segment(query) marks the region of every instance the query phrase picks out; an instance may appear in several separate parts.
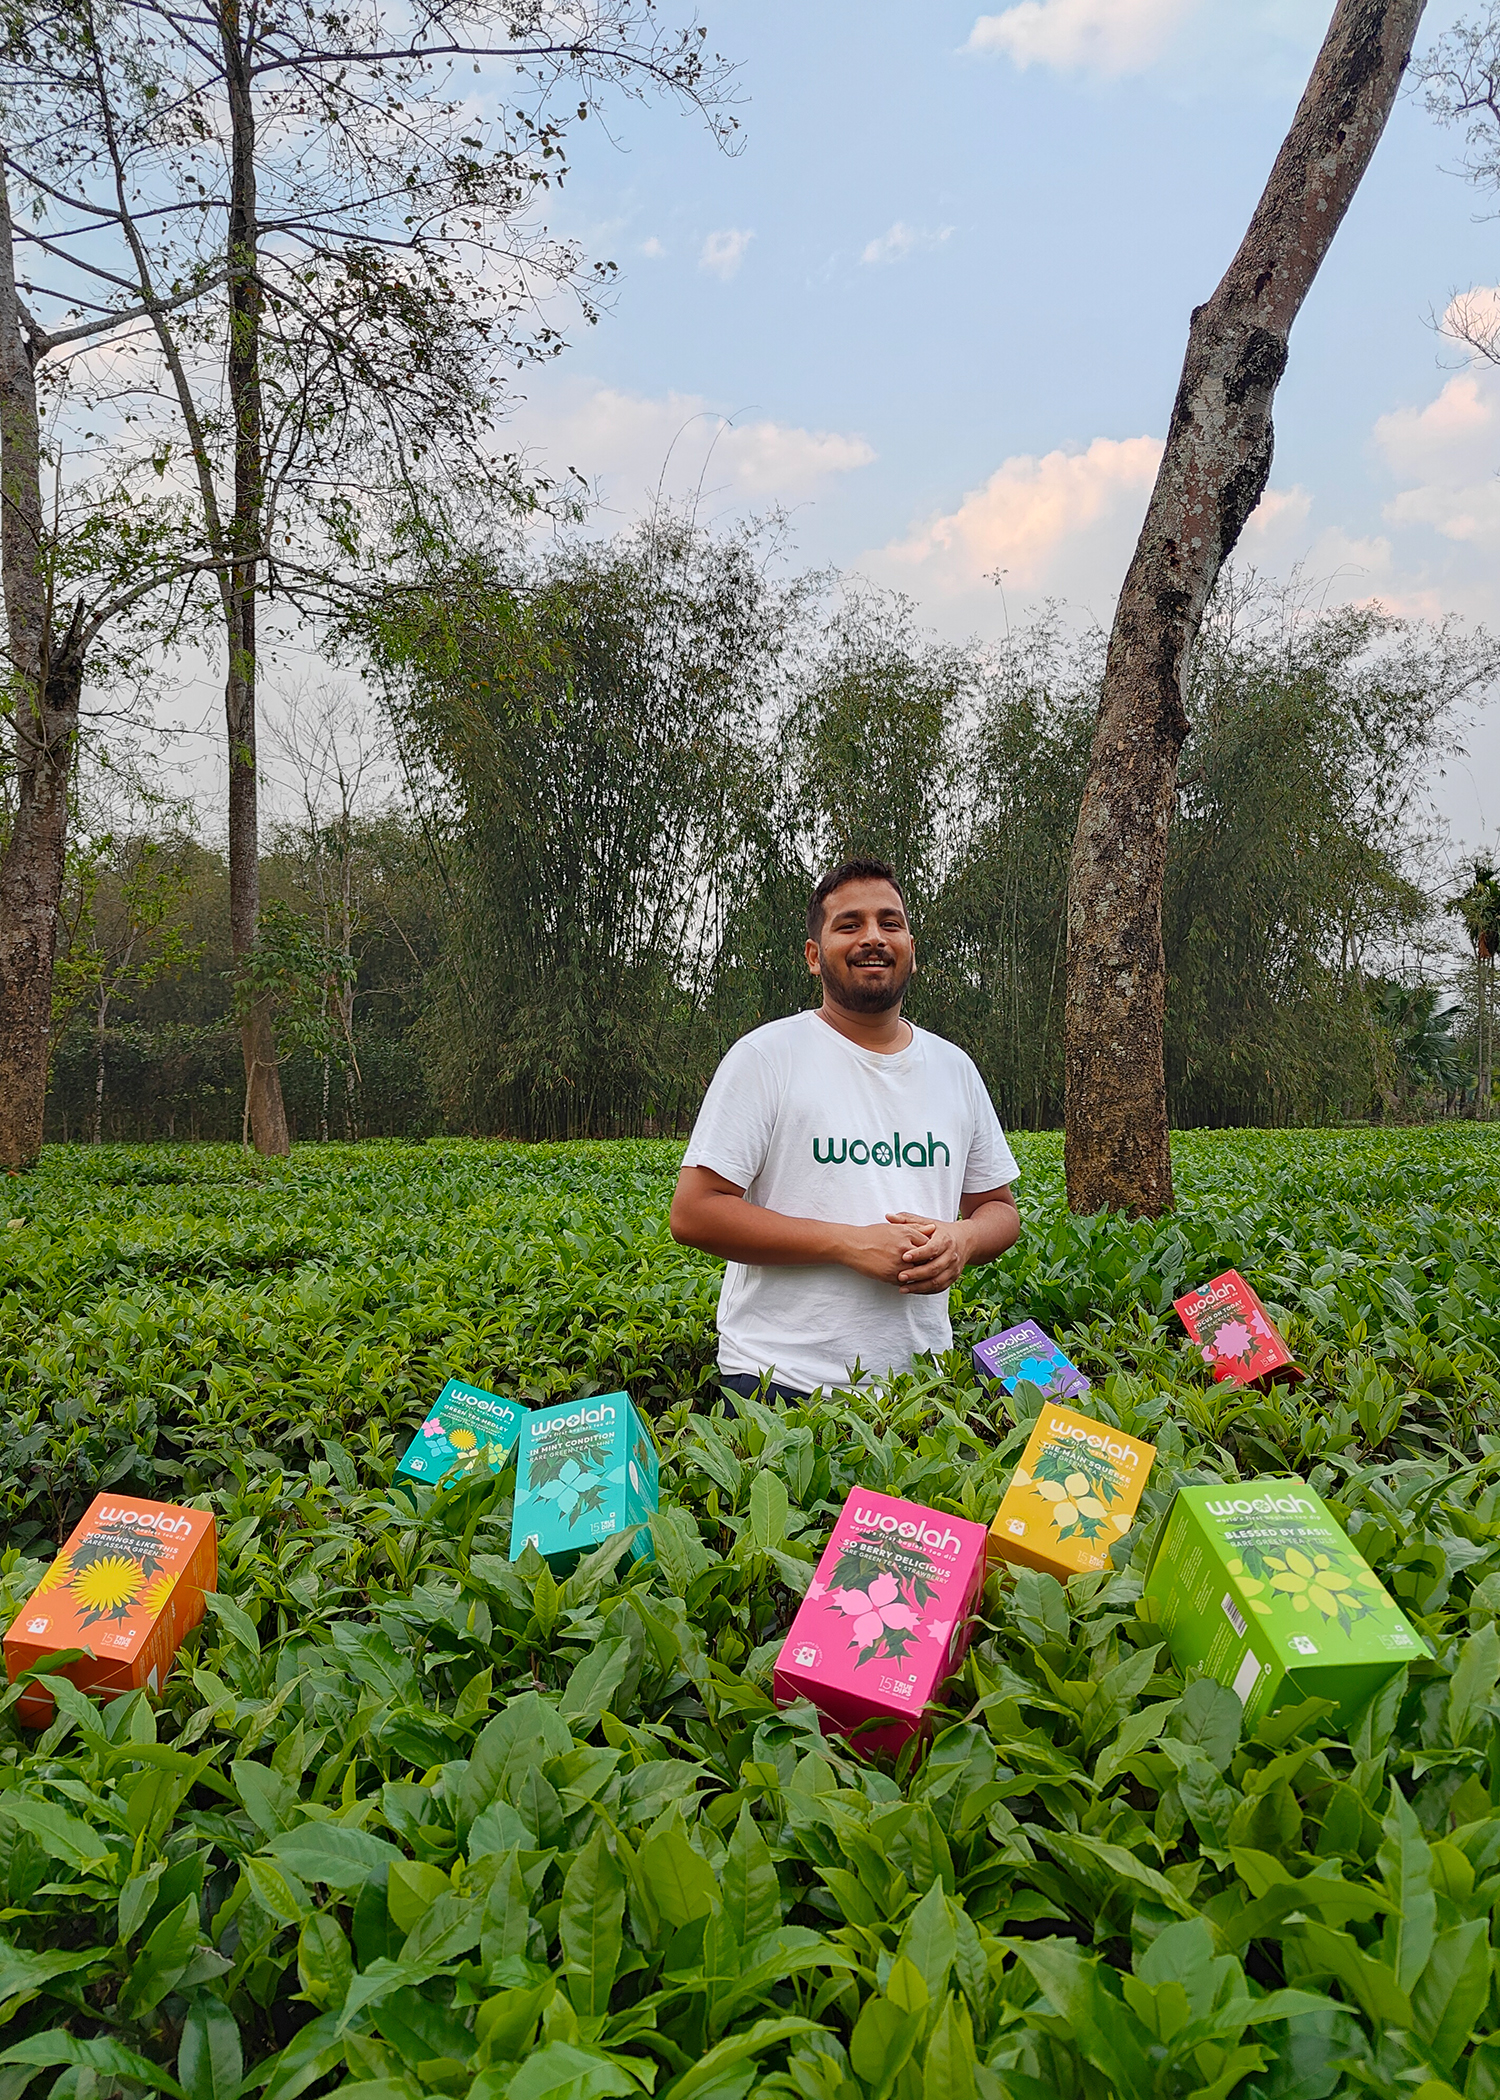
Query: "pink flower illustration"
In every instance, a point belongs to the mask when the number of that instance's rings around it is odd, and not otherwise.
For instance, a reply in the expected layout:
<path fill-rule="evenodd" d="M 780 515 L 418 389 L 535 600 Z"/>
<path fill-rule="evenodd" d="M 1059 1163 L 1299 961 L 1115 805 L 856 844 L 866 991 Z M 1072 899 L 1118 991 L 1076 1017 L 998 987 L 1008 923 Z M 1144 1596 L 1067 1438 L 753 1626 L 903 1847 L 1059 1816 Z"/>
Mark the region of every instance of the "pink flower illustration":
<path fill-rule="evenodd" d="M 815 1600 L 825 1594 L 825 1586 L 815 1579 L 809 1583 L 806 1593 L 808 1600 Z"/>
<path fill-rule="evenodd" d="M 867 1591 L 845 1590 L 834 1593 L 834 1599 L 844 1613 L 854 1619 L 854 1635 L 860 1643 L 867 1644 L 880 1638 L 886 1629 L 912 1630 L 918 1623 L 915 1613 L 901 1601 L 897 1584 L 889 1573 L 881 1573 L 871 1582 Z"/>
<path fill-rule="evenodd" d="M 929 1622 L 925 1629 L 929 1636 L 941 1643 L 945 1643 L 951 1633 L 953 1622 Z"/>
<path fill-rule="evenodd" d="M 1228 1321 L 1217 1332 L 1216 1343 L 1219 1354 L 1225 1357 L 1238 1358 L 1249 1354 L 1252 1346 L 1251 1335 L 1242 1321 Z"/>

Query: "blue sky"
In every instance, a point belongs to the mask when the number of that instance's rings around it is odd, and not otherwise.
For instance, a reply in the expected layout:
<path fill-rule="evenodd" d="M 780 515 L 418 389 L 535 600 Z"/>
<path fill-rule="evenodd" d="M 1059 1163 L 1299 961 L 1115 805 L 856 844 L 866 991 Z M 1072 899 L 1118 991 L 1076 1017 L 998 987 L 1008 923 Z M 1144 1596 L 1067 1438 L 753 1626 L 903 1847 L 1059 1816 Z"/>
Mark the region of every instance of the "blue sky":
<path fill-rule="evenodd" d="M 782 503 L 793 511 L 797 560 L 856 568 L 909 591 L 943 633 L 993 635 L 1049 594 L 1107 621 L 1149 491 L 1193 304 L 1210 293 L 1244 229 L 1327 23 L 1331 0 L 1027 0 L 986 13 L 945 0 L 706 0 L 710 43 L 738 62 L 743 148 L 725 157 L 693 119 L 628 105 L 576 135 L 573 173 L 550 218 L 622 272 L 610 313 L 546 373 L 528 376 L 515 430 L 539 463 L 583 470 L 599 488 L 601 527 L 638 513 L 663 471 L 673 494 L 701 484 L 707 518 Z M 1273 492 L 1247 534 L 1244 553 L 1279 575 L 1297 565 L 1330 598 L 1377 598 L 1410 615 L 1500 619 L 1500 375 L 1466 368 L 1430 324 L 1455 292 L 1500 280 L 1500 230 L 1452 167 L 1458 143 L 1404 98 L 1297 326 L 1279 399 Z M 1438 796 L 1463 842 L 1500 824 L 1500 729 L 1493 708 Z M 1460 12 L 1433 0 L 1419 50 Z M 987 572 L 1005 570 L 1005 605 Z"/>

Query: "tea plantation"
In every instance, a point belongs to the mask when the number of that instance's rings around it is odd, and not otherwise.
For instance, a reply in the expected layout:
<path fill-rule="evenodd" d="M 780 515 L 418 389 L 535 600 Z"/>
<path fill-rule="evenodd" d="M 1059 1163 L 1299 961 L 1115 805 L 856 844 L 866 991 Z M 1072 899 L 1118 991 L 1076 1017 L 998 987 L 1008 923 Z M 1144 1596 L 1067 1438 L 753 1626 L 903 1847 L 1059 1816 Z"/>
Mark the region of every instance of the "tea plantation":
<path fill-rule="evenodd" d="M 854 1483 L 988 1521 L 1025 1432 L 973 1386 L 965 1350 L 887 1393 L 722 1416 L 711 1366 L 716 1266 L 672 1245 L 664 1221 L 679 1148 L 645 1142 L 532 1149 L 476 1143 L 309 1148 L 271 1165 L 226 1149 L 52 1150 L 0 1207 L 0 1494 L 6 1623 L 89 1498 L 103 1487 L 213 1504 L 221 1531 L 220 1591 L 162 1695 L 97 1707 L 63 1684 L 58 1718 L 40 1737 L 0 1711 L 0 2095 L 379 2100 L 583 2100 L 645 2093 L 677 2100 L 1018 2100 L 1500 2096 L 1500 1133 L 1469 1128 L 1387 1133 L 1232 1133 L 1178 1140 L 1179 1214 L 1160 1225 L 1068 1218 L 1057 1139 L 1022 1139 L 1024 1241 L 955 1299 L 960 1342 L 1034 1315 L 1093 1377 L 1096 1412 L 1159 1446 L 1141 1522 L 1108 1576 L 991 1580 L 973 1650 L 925 1756 L 867 1762 L 770 1698 L 770 1663 L 837 1508 Z M 1136 1605 L 1152 1533 L 1177 1482 L 1296 1471 L 1328 1499 L 1431 1647 L 1342 1733 L 1312 1701 L 1244 1733 L 1233 1694 L 1180 1676 Z M 654 1561 L 631 1567 L 617 1541 L 563 1579 L 508 1552 L 511 1473 L 446 1495 L 392 1488 L 394 1461 L 449 1374 L 541 1403 L 626 1385 L 652 1419 L 664 1456 Z M 1237 1264 L 1277 1312 L 1309 1379 L 1271 1397 L 1211 1386 L 1170 1310 L 1173 1294 Z"/>

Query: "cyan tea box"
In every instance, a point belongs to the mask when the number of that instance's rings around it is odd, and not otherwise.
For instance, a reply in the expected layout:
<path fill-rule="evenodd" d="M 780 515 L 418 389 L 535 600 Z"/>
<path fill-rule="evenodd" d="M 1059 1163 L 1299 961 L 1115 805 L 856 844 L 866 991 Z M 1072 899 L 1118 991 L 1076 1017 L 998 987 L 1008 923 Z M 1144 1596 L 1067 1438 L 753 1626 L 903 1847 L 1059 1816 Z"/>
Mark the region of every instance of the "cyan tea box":
<path fill-rule="evenodd" d="M 428 1484 L 455 1485 L 486 1465 L 492 1474 L 500 1471 L 529 1411 L 521 1404 L 455 1379 L 448 1380 L 395 1471 Z"/>
<path fill-rule="evenodd" d="M 1084 1397 L 1090 1390 L 1089 1382 L 1039 1324 L 1028 1319 L 973 1346 L 972 1354 L 976 1375 L 981 1382 L 995 1380 L 1010 1394 L 1023 1381 L 1036 1385 L 1048 1399 L 1063 1400 Z"/>
<path fill-rule="evenodd" d="M 511 1538 L 511 1559 L 517 1559 L 530 1544 L 550 1561 L 590 1550 L 633 1524 L 646 1524 L 658 1507 L 658 1458 L 652 1433 L 624 1391 L 564 1403 L 526 1414 L 519 1439 L 516 1490 Z M 633 1558 L 651 1557 L 650 1533 L 642 1530 L 632 1544 Z"/>
<path fill-rule="evenodd" d="M 1175 1665 L 1183 1672 L 1196 1665 L 1237 1694 L 1251 1726 L 1277 1707 L 1317 1696 L 1335 1701 L 1337 1724 L 1346 1725 L 1401 1665 L 1426 1653 L 1422 1640 L 1317 1495 L 1294 1477 L 1180 1488 L 1168 1512 L 1145 1581 L 1141 1611 L 1164 1630 Z"/>

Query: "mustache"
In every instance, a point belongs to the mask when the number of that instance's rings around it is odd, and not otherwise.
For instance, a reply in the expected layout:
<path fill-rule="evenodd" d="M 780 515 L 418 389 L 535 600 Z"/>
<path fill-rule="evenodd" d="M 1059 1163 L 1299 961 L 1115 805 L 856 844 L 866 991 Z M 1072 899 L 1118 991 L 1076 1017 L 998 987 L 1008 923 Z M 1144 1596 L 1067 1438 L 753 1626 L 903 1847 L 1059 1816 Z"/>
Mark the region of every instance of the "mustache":
<path fill-rule="evenodd" d="M 850 955 L 849 960 L 851 965 L 875 961 L 894 964 L 895 958 L 893 951 L 883 945 L 874 947 L 862 949 Z"/>

